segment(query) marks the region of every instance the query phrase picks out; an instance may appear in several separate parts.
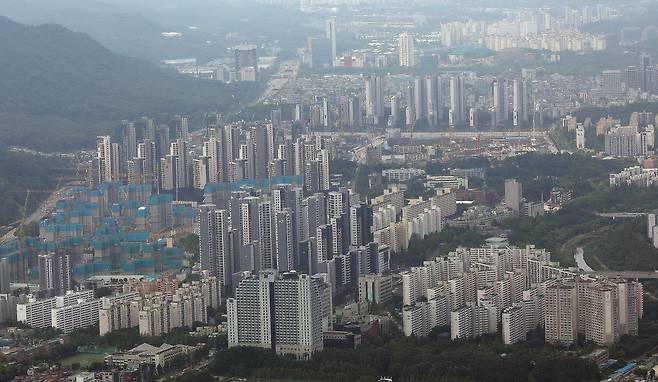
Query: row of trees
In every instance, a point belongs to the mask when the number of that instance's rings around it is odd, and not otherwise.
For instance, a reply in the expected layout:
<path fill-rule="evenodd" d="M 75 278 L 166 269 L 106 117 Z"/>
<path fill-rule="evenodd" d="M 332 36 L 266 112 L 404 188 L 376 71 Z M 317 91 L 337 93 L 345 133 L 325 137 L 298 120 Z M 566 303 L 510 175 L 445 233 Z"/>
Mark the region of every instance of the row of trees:
<path fill-rule="evenodd" d="M 506 179 L 515 178 L 523 184 L 523 195 L 531 200 L 540 200 L 542 196 L 548 198 L 551 188 L 558 186 L 573 191 L 576 197 L 584 195 L 601 186 L 603 182 L 607 182 L 610 173 L 618 172 L 630 163 L 618 160 L 602 161 L 581 153 L 552 155 L 537 153 L 530 153 L 525 155 L 509 158 L 490 168 L 487 175 L 487 185 L 495 190 L 500 194 L 504 194 L 504 183 Z"/>
<path fill-rule="evenodd" d="M 70 340 L 69 344 L 74 349 L 83 346 L 87 347 L 92 346 L 100 348 L 114 347 L 120 350 L 125 350 L 136 346 L 142 343 L 148 343 L 154 346 L 159 346 L 165 343 L 174 345 L 179 344 L 192 346 L 201 343 L 210 343 L 219 347 L 222 341 L 218 339 L 211 340 L 210 338 L 203 336 L 193 336 L 188 333 L 201 324 L 199 323 L 192 328 L 184 327 L 174 328 L 169 332 L 160 336 L 152 337 L 144 337 L 139 334 L 139 328 L 130 328 L 117 330 L 100 337 L 98 333 L 98 326 L 91 327 L 77 330 L 69 336 Z"/>
<path fill-rule="evenodd" d="M 219 352 L 209 366 L 210 373 L 216 375 L 250 378 L 301 380 L 330 381 L 372 381 L 386 375 L 397 381 L 542 381 L 592 381 L 601 379 L 596 365 L 575 356 L 565 354 L 544 346 L 538 347 L 519 345 L 506 347 L 496 338 L 489 336 L 475 340 L 451 341 L 444 337 L 434 336 L 423 339 L 399 337 L 391 340 L 381 339 L 363 345 L 356 349 L 327 349 L 317 354 L 309 361 L 298 361 L 288 357 L 277 356 L 273 351 L 254 348 L 234 348 Z"/>
<path fill-rule="evenodd" d="M 467 228 L 447 227 L 440 232 L 432 234 L 422 238 L 417 235 L 412 235 L 407 250 L 394 257 L 392 261 L 400 265 L 415 266 L 420 264 L 424 261 L 436 256 L 447 255 L 450 251 L 454 251 L 458 246 L 477 247 L 483 244 L 485 237 L 476 231 Z"/>

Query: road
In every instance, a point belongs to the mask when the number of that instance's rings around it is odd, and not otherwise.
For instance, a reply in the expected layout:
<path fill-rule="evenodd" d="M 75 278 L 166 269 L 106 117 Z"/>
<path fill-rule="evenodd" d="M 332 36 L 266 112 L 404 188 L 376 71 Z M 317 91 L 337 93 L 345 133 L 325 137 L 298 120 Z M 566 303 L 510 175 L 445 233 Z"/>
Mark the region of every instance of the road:
<path fill-rule="evenodd" d="M 438 132 L 414 132 L 413 135 L 414 140 L 445 138 L 452 139 L 461 139 L 476 138 L 478 137 L 487 139 L 500 138 L 517 138 L 521 137 L 528 138 L 546 138 L 548 134 L 546 131 L 484 131 L 480 132 L 476 131 L 442 131 Z M 412 133 L 408 132 L 404 132 L 400 134 L 404 138 L 410 138 Z"/>
<path fill-rule="evenodd" d="M 478 137 L 487 139 L 502 138 L 517 138 L 521 137 L 528 138 L 548 138 L 547 131 L 485 131 L 481 132 L 473 131 L 437 131 L 435 132 L 414 132 L 413 135 L 414 140 L 450 139 L 474 139 Z M 367 137 L 372 135 L 372 132 L 364 131 L 346 131 L 342 134 L 346 136 L 360 136 Z M 335 131 L 318 131 L 313 134 L 324 136 L 331 136 L 335 135 Z M 406 138 L 411 138 L 411 132 L 401 132 L 399 137 Z"/>
<path fill-rule="evenodd" d="M 600 217 L 611 218 L 614 220 L 618 218 L 622 219 L 626 219 L 630 218 L 631 219 L 647 215 L 647 213 L 641 213 L 623 212 L 619 212 L 617 213 L 596 213 L 596 215 Z"/>
<path fill-rule="evenodd" d="M 290 61 L 285 61 L 280 64 L 278 72 L 276 74 L 272 75 L 267 84 L 265 89 L 259 98 L 252 103 L 255 105 L 261 103 L 276 95 L 280 90 L 286 86 L 289 81 L 297 77 L 300 65 L 299 60 L 288 60 Z"/>
<path fill-rule="evenodd" d="M 582 247 L 577 247 L 574 253 L 574 259 L 579 269 L 585 272 L 592 272 L 594 271 L 586 262 L 584 258 L 584 251 Z"/>
<path fill-rule="evenodd" d="M 157 379 L 157 381 L 163 381 L 167 379 L 172 379 L 170 378 L 176 379 L 182 377 L 186 373 L 193 370 L 199 370 L 203 369 L 207 367 L 210 361 L 208 358 L 205 358 L 192 365 L 190 365 L 181 370 L 177 371 L 172 374 L 167 374 Z"/>
<path fill-rule="evenodd" d="M 56 202 L 62 198 L 67 190 L 71 189 L 71 186 L 66 186 L 50 194 L 46 200 L 42 202 L 38 209 L 26 217 L 24 225 L 33 222 L 38 222 L 50 214 L 55 207 Z M 16 239 L 16 232 L 20 226 L 20 222 L 19 220 L 14 228 L 3 235 L 0 239 L 0 243 L 2 243 Z"/>
<path fill-rule="evenodd" d="M 582 247 L 577 247 L 574 253 L 574 259 L 579 269 L 586 274 L 593 275 L 603 276 L 607 278 L 640 279 L 658 279 L 658 272 L 646 271 L 595 271 L 587 264 L 584 258 L 584 251 Z"/>
<path fill-rule="evenodd" d="M 587 274 L 603 276 L 607 278 L 613 278 L 636 279 L 658 279 L 658 272 L 646 271 L 595 271 L 591 272 L 586 272 Z"/>
<path fill-rule="evenodd" d="M 548 146 L 548 150 L 549 150 L 551 154 L 557 154 L 561 152 L 556 141 L 555 143 L 553 136 L 549 133 L 546 140 Z M 549 132 L 558 127 L 555 124 L 550 127 Z"/>

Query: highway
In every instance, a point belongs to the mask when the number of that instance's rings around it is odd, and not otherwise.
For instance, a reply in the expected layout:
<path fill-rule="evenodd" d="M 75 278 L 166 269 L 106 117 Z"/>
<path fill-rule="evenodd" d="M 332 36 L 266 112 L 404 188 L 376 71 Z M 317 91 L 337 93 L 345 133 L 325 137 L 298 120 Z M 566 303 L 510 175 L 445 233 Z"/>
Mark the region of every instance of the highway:
<path fill-rule="evenodd" d="M 594 271 L 586 262 L 584 258 L 584 251 L 582 247 L 577 247 L 574 254 L 574 259 L 578 267 L 581 271 L 588 272 L 594 272 Z"/>
<path fill-rule="evenodd" d="M 252 104 L 255 105 L 266 101 L 277 94 L 280 90 L 286 86 L 289 81 L 297 77 L 300 65 L 299 60 L 289 60 L 281 63 L 278 71 L 276 74 L 272 75 L 268 82 L 264 91 Z"/>
<path fill-rule="evenodd" d="M 475 131 L 438 131 L 436 132 L 413 132 L 413 139 L 419 141 L 437 139 L 474 139 L 478 137 L 486 139 L 503 138 L 516 138 L 520 137 L 529 138 L 548 138 L 547 131 L 485 131 L 481 132 Z M 357 136 L 368 137 L 372 135 L 372 132 L 362 131 L 346 131 L 342 133 L 346 136 Z M 319 132 L 314 132 L 315 135 L 328 136 L 336 135 L 335 131 L 321 131 Z M 412 132 L 402 132 L 400 135 L 401 138 L 411 138 Z"/>
<path fill-rule="evenodd" d="M 71 188 L 71 186 L 65 186 L 51 193 L 47 199 L 42 202 L 38 209 L 26 217 L 24 225 L 33 222 L 37 222 L 48 216 L 55 207 L 56 202 L 62 198 L 67 190 Z M 20 225 L 20 219 L 19 221 L 12 223 L 15 227 L 4 234 L 0 239 L 0 243 L 7 242 L 16 239 L 16 233 Z"/>
<path fill-rule="evenodd" d="M 598 275 L 603 276 L 607 278 L 613 278 L 636 279 L 640 280 L 645 279 L 658 279 L 658 272 L 646 271 L 595 271 L 593 272 L 586 272 L 586 274 L 593 275 Z"/>
<path fill-rule="evenodd" d="M 440 138 L 457 139 L 482 138 L 486 139 L 503 138 L 517 138 L 521 137 L 528 138 L 544 138 L 548 135 L 546 131 L 467 131 L 441 131 L 439 132 L 414 132 L 413 135 L 414 140 L 428 140 Z M 404 132 L 400 134 L 404 138 L 411 138 L 411 132 Z"/>
<path fill-rule="evenodd" d="M 645 216 L 648 214 L 646 213 L 641 213 L 623 212 L 619 212 L 617 213 L 596 213 L 597 216 L 602 217 L 615 219 L 619 218 L 622 219 L 635 218 Z"/>

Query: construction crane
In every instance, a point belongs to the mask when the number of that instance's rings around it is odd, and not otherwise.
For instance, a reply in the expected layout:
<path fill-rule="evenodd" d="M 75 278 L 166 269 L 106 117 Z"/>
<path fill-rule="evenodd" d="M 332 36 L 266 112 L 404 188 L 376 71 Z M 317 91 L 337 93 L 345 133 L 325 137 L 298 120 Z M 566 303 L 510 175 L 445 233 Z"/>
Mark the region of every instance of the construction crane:
<path fill-rule="evenodd" d="M 482 153 L 481 148 L 481 134 L 482 133 L 478 132 L 476 142 L 477 154 L 479 157 Z"/>
<path fill-rule="evenodd" d="M 27 190 L 26 196 L 22 210 L 22 217 L 20 221 L 19 225 L 16 230 L 16 235 L 18 239 L 19 243 L 19 248 L 22 253 L 24 245 L 25 232 L 27 217 L 27 209 L 30 197 L 33 193 L 54 193 L 59 191 L 62 179 L 62 177 L 59 177 L 55 190 Z"/>
<path fill-rule="evenodd" d="M 414 129 L 416 122 L 413 122 L 410 126 L 410 146 L 413 146 L 414 144 Z"/>
<path fill-rule="evenodd" d="M 339 130 L 339 141 L 341 144 L 345 144 L 345 133 L 343 123 L 341 122 L 342 123 L 337 123 L 337 126 Z"/>

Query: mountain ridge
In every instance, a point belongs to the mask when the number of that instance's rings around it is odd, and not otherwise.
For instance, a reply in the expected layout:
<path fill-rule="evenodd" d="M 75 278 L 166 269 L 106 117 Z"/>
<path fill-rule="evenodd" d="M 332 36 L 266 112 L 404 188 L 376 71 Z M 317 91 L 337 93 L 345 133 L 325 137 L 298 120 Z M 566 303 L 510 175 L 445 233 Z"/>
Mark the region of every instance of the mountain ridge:
<path fill-rule="evenodd" d="M 84 33 L 71 31 L 57 24 L 45 24 L 34 26 L 20 24 L 0 15 L 0 68 L 0 89 L 0 135 L 6 143 L 48 150 L 80 146 L 82 139 L 93 139 L 93 135 L 122 119 L 145 115 L 164 118 L 176 113 L 195 114 L 210 110 L 224 111 L 237 102 L 249 100 L 256 95 L 258 88 L 255 84 L 224 84 L 214 81 L 194 79 L 134 58 L 121 56 L 111 51 Z M 56 121 L 52 129 L 44 129 L 44 120 Z M 79 124 L 92 126 L 81 128 Z M 66 136 L 73 140 L 67 143 Z"/>

